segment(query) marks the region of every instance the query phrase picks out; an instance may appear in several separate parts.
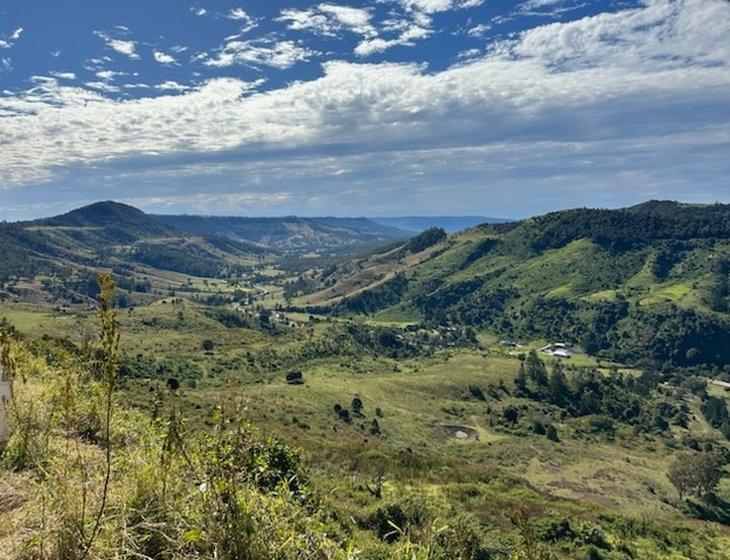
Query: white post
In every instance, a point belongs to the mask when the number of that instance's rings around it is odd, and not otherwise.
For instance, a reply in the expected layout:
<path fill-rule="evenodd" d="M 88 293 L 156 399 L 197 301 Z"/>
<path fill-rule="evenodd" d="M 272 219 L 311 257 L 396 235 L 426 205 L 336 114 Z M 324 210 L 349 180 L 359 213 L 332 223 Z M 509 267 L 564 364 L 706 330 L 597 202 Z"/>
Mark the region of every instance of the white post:
<path fill-rule="evenodd" d="M 9 381 L 4 381 L 0 376 L 0 442 L 7 440 L 9 433 L 9 426 L 7 418 L 6 410 L 10 403 L 10 397 L 11 385 Z"/>

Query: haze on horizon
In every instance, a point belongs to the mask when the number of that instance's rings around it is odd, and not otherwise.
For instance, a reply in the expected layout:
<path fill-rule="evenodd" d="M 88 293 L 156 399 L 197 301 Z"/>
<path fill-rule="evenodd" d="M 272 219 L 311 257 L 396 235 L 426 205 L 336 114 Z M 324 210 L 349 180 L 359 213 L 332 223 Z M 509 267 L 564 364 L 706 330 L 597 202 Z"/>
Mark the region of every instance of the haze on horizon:
<path fill-rule="evenodd" d="M 97 200 L 120 200 L 149 212 L 261 216 L 326 216 L 478 215 L 517 218 L 575 206 L 615 208 L 657 198 L 706 203 L 730 201 L 730 4 L 724 0 L 658 0 L 632 1 L 528 0 L 510 3 L 473 0 L 270 1 L 176 1 L 108 3 L 36 3 L 8 0 L 0 8 L 0 219 L 15 220 L 54 215 Z"/>

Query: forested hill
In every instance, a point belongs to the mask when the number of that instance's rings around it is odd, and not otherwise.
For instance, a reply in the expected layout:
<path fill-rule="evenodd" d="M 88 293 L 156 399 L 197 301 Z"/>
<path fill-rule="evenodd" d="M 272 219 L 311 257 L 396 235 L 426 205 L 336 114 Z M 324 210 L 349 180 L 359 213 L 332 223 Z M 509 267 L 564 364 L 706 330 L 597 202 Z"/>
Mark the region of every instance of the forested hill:
<path fill-rule="evenodd" d="M 243 241 L 253 242 L 279 251 L 292 252 L 346 252 L 359 248 L 408 238 L 411 234 L 398 228 L 379 224 L 366 218 L 343 218 L 321 217 L 309 218 L 292 216 L 284 217 L 265 217 L 261 218 L 182 215 L 158 215 L 153 217 L 160 223 L 194 235 L 219 235 Z"/>
<path fill-rule="evenodd" d="M 700 363 L 724 366 L 730 362 L 729 294 L 728 275 L 730 268 L 730 205 L 695 205 L 656 201 L 618 210 L 579 209 L 557 212 L 511 224 L 486 224 L 449 236 L 425 232 L 425 242 L 399 246 L 393 250 L 304 275 L 296 286 L 314 292 L 299 297 L 301 303 L 334 309 L 336 313 L 366 313 L 393 320 L 422 321 L 430 325 L 463 324 L 513 338 L 563 340 L 579 343 L 589 351 L 625 361 L 653 360 L 680 365 Z"/>
<path fill-rule="evenodd" d="M 0 300 L 9 297 L 24 300 L 52 297 L 54 301 L 80 302 L 96 296 L 95 274 L 102 269 L 113 269 L 118 285 L 127 287 L 130 292 L 149 292 L 149 277 L 143 270 L 149 268 L 195 276 L 214 277 L 230 267 L 258 260 L 267 250 L 253 244 L 215 236 L 193 236 L 158 221 L 134 207 L 114 202 L 99 202 L 56 217 L 24 222 L 0 224 Z"/>

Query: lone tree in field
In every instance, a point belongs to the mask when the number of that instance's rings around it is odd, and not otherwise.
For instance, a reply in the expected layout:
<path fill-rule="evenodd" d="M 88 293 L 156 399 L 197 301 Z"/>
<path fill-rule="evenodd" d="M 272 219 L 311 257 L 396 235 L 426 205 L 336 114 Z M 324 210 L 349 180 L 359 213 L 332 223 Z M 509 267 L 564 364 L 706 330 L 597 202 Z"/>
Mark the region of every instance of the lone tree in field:
<path fill-rule="evenodd" d="M 215 346 L 215 344 L 212 340 L 208 339 L 204 339 L 202 343 L 202 347 L 204 351 L 209 352 L 213 350 Z"/>
<path fill-rule="evenodd" d="M 730 461 L 727 451 L 723 450 L 714 450 L 714 451 L 698 453 L 688 452 L 680 454 L 675 461 L 669 468 L 668 477 L 677 490 L 681 500 L 688 493 L 700 499 L 706 499 L 710 497 L 719 483 L 727 474 L 725 467 Z"/>
<path fill-rule="evenodd" d="M 363 401 L 358 397 L 354 397 L 351 404 L 352 409 L 355 416 L 362 416 Z"/>

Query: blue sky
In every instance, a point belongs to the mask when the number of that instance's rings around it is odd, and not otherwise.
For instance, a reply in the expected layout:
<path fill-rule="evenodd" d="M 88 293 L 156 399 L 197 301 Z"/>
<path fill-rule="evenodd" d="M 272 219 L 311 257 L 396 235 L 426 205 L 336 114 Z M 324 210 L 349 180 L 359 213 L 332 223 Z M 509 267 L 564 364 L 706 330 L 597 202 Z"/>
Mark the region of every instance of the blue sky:
<path fill-rule="evenodd" d="M 658 197 L 710 203 L 730 201 L 730 4 L 725 0 L 648 0 L 644 2 L 560 0 L 373 0 L 356 2 L 155 0 L 121 2 L 2 0 L 0 18 L 0 219 L 14 220 L 53 214 L 96 200 L 117 199 L 150 211 L 256 215 L 348 215 L 477 214 L 519 217 L 574 206 L 616 207 Z"/>

